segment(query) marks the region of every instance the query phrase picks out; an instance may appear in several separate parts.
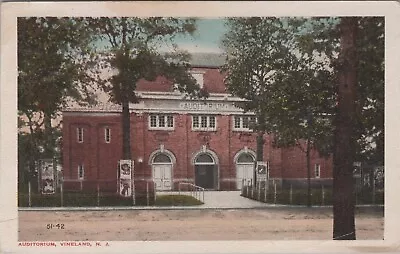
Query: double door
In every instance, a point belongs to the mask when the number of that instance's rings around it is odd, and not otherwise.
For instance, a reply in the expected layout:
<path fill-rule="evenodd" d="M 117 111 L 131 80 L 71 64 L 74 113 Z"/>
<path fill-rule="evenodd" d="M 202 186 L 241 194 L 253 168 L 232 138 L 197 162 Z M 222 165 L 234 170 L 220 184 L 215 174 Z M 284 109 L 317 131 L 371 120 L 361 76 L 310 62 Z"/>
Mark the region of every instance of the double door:
<path fill-rule="evenodd" d="M 163 191 L 172 189 L 172 165 L 170 164 L 159 164 L 157 165 L 153 165 L 153 177 L 156 188 L 156 190 Z"/>
<path fill-rule="evenodd" d="M 236 169 L 237 167 L 237 189 L 241 189 L 243 187 L 243 183 L 244 181 L 245 185 L 253 179 L 254 169 L 254 165 L 253 163 L 251 164 L 237 164 Z"/>

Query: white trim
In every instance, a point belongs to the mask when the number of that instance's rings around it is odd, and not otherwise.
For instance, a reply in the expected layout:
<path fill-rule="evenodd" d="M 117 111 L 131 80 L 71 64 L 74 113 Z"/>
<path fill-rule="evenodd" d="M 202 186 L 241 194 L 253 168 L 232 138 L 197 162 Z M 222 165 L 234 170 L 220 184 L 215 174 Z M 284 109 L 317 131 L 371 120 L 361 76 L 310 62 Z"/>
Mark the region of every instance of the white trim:
<path fill-rule="evenodd" d="M 164 148 L 162 144 L 162 148 L 161 146 L 160 149 L 158 149 L 152 152 L 149 157 L 148 163 L 149 165 L 153 165 L 153 161 L 155 157 L 159 154 L 165 154 L 169 156 L 171 160 L 171 163 L 158 163 L 161 164 L 170 164 L 175 165 L 176 163 L 176 158 L 174 154 L 170 151 Z"/>
<path fill-rule="evenodd" d="M 191 161 L 192 165 L 219 165 L 219 160 L 217 154 L 213 151 L 207 148 L 204 149 L 204 145 L 200 150 L 193 154 L 192 159 Z M 213 164 L 209 163 L 196 163 L 196 158 L 202 154 L 207 154 L 211 156 L 214 162 Z M 219 169 L 218 170 L 219 172 Z M 219 177 L 219 174 L 218 175 Z"/>
<path fill-rule="evenodd" d="M 234 157 L 234 160 L 233 160 L 236 165 L 250 164 L 254 164 L 254 163 L 256 160 L 256 153 L 251 149 L 249 149 L 246 145 L 245 147 L 236 153 Z M 254 161 L 250 163 L 251 162 L 247 163 L 238 163 L 237 161 L 241 154 L 242 155 L 243 153 L 247 153 L 249 154 L 253 157 Z"/>

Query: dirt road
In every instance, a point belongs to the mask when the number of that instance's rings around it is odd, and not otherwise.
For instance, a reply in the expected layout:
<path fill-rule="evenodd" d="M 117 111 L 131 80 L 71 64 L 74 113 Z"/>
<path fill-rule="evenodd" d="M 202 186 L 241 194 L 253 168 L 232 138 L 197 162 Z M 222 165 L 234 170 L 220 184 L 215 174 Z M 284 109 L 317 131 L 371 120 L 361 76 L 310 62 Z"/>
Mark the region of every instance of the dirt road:
<path fill-rule="evenodd" d="M 120 211 L 79 211 L 59 212 L 51 211 L 19 211 L 19 241 L 43 240 L 64 241 L 74 240 L 85 241 L 118 241 L 183 240 L 330 240 L 332 236 L 332 229 L 333 221 L 332 210 L 327 208 L 298 209 L 288 208 L 276 208 L 272 209 L 238 210 L 172 210 L 140 211 L 136 210 Z M 357 239 L 379 240 L 383 238 L 383 230 L 384 224 L 383 211 L 373 211 L 356 212 L 356 233 Z M 54 226 L 47 230 L 47 224 L 60 224 L 60 228 Z"/>

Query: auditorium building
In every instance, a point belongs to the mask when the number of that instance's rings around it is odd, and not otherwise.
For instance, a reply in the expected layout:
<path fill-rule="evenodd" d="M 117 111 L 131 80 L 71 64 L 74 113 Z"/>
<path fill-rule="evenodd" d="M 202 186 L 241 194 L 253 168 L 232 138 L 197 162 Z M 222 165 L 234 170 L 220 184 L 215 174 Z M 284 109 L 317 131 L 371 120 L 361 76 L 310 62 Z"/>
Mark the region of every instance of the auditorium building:
<path fill-rule="evenodd" d="M 241 188 L 243 183 L 253 179 L 254 165 L 256 157 L 256 135 L 249 127 L 249 123 L 256 118 L 252 113 L 245 113 L 234 104 L 242 99 L 230 95 L 226 91 L 223 77 L 217 65 L 199 64 L 193 66 L 191 72 L 201 87 L 207 90 L 211 96 L 205 101 L 193 100 L 174 90 L 174 86 L 163 77 L 159 77 L 153 82 L 142 80 L 137 84 L 137 94 L 141 98 L 139 103 L 130 105 L 132 159 L 134 163 L 134 182 L 154 182 L 157 191 L 177 190 L 179 182 L 190 182 L 207 189 L 220 190 L 236 190 Z M 122 157 L 122 123 L 120 106 L 107 103 L 103 105 L 89 108 L 68 108 L 63 111 L 63 172 L 65 181 L 82 183 L 107 182 L 110 188 L 115 188 L 118 176 L 117 163 Z M 285 148 L 273 148 L 273 136 L 265 135 L 264 152 L 263 156 L 268 168 L 267 175 L 270 180 L 280 184 L 306 184 L 307 178 L 306 155 L 299 147 Z M 313 184 L 328 184 L 332 182 L 332 159 L 319 156 L 318 152 L 311 151 L 312 179 Z"/>

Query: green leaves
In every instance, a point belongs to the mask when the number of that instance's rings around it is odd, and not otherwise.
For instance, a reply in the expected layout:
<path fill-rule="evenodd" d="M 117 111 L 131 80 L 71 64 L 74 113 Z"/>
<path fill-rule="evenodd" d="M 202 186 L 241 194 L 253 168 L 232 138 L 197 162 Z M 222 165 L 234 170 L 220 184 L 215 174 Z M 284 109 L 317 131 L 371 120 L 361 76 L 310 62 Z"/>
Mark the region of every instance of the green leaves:
<path fill-rule="evenodd" d="M 309 138 L 322 154 L 329 152 L 332 145 L 333 120 L 336 111 L 337 97 L 337 72 L 341 70 L 341 64 L 338 60 L 340 34 L 338 27 L 341 18 L 328 17 L 308 18 L 232 18 L 227 21 L 228 31 L 222 42 L 227 52 L 226 64 L 223 69 L 227 74 L 226 82 L 230 93 L 249 100 L 241 105 L 245 110 L 250 110 L 263 115 L 264 131 L 275 134 L 277 145 L 283 146 L 292 145 L 294 140 Z M 359 33 L 357 37 L 358 71 L 358 88 L 359 92 L 357 100 L 358 114 L 356 121 L 357 134 L 354 138 L 358 141 L 357 153 L 364 159 L 378 159 L 372 155 L 374 148 L 383 149 L 384 91 L 384 19 L 377 17 L 364 17 L 359 19 Z M 306 124 L 308 112 L 312 112 L 313 124 L 310 131 Z M 383 152 L 376 152 L 382 157 L 377 161 L 383 161 Z"/>

